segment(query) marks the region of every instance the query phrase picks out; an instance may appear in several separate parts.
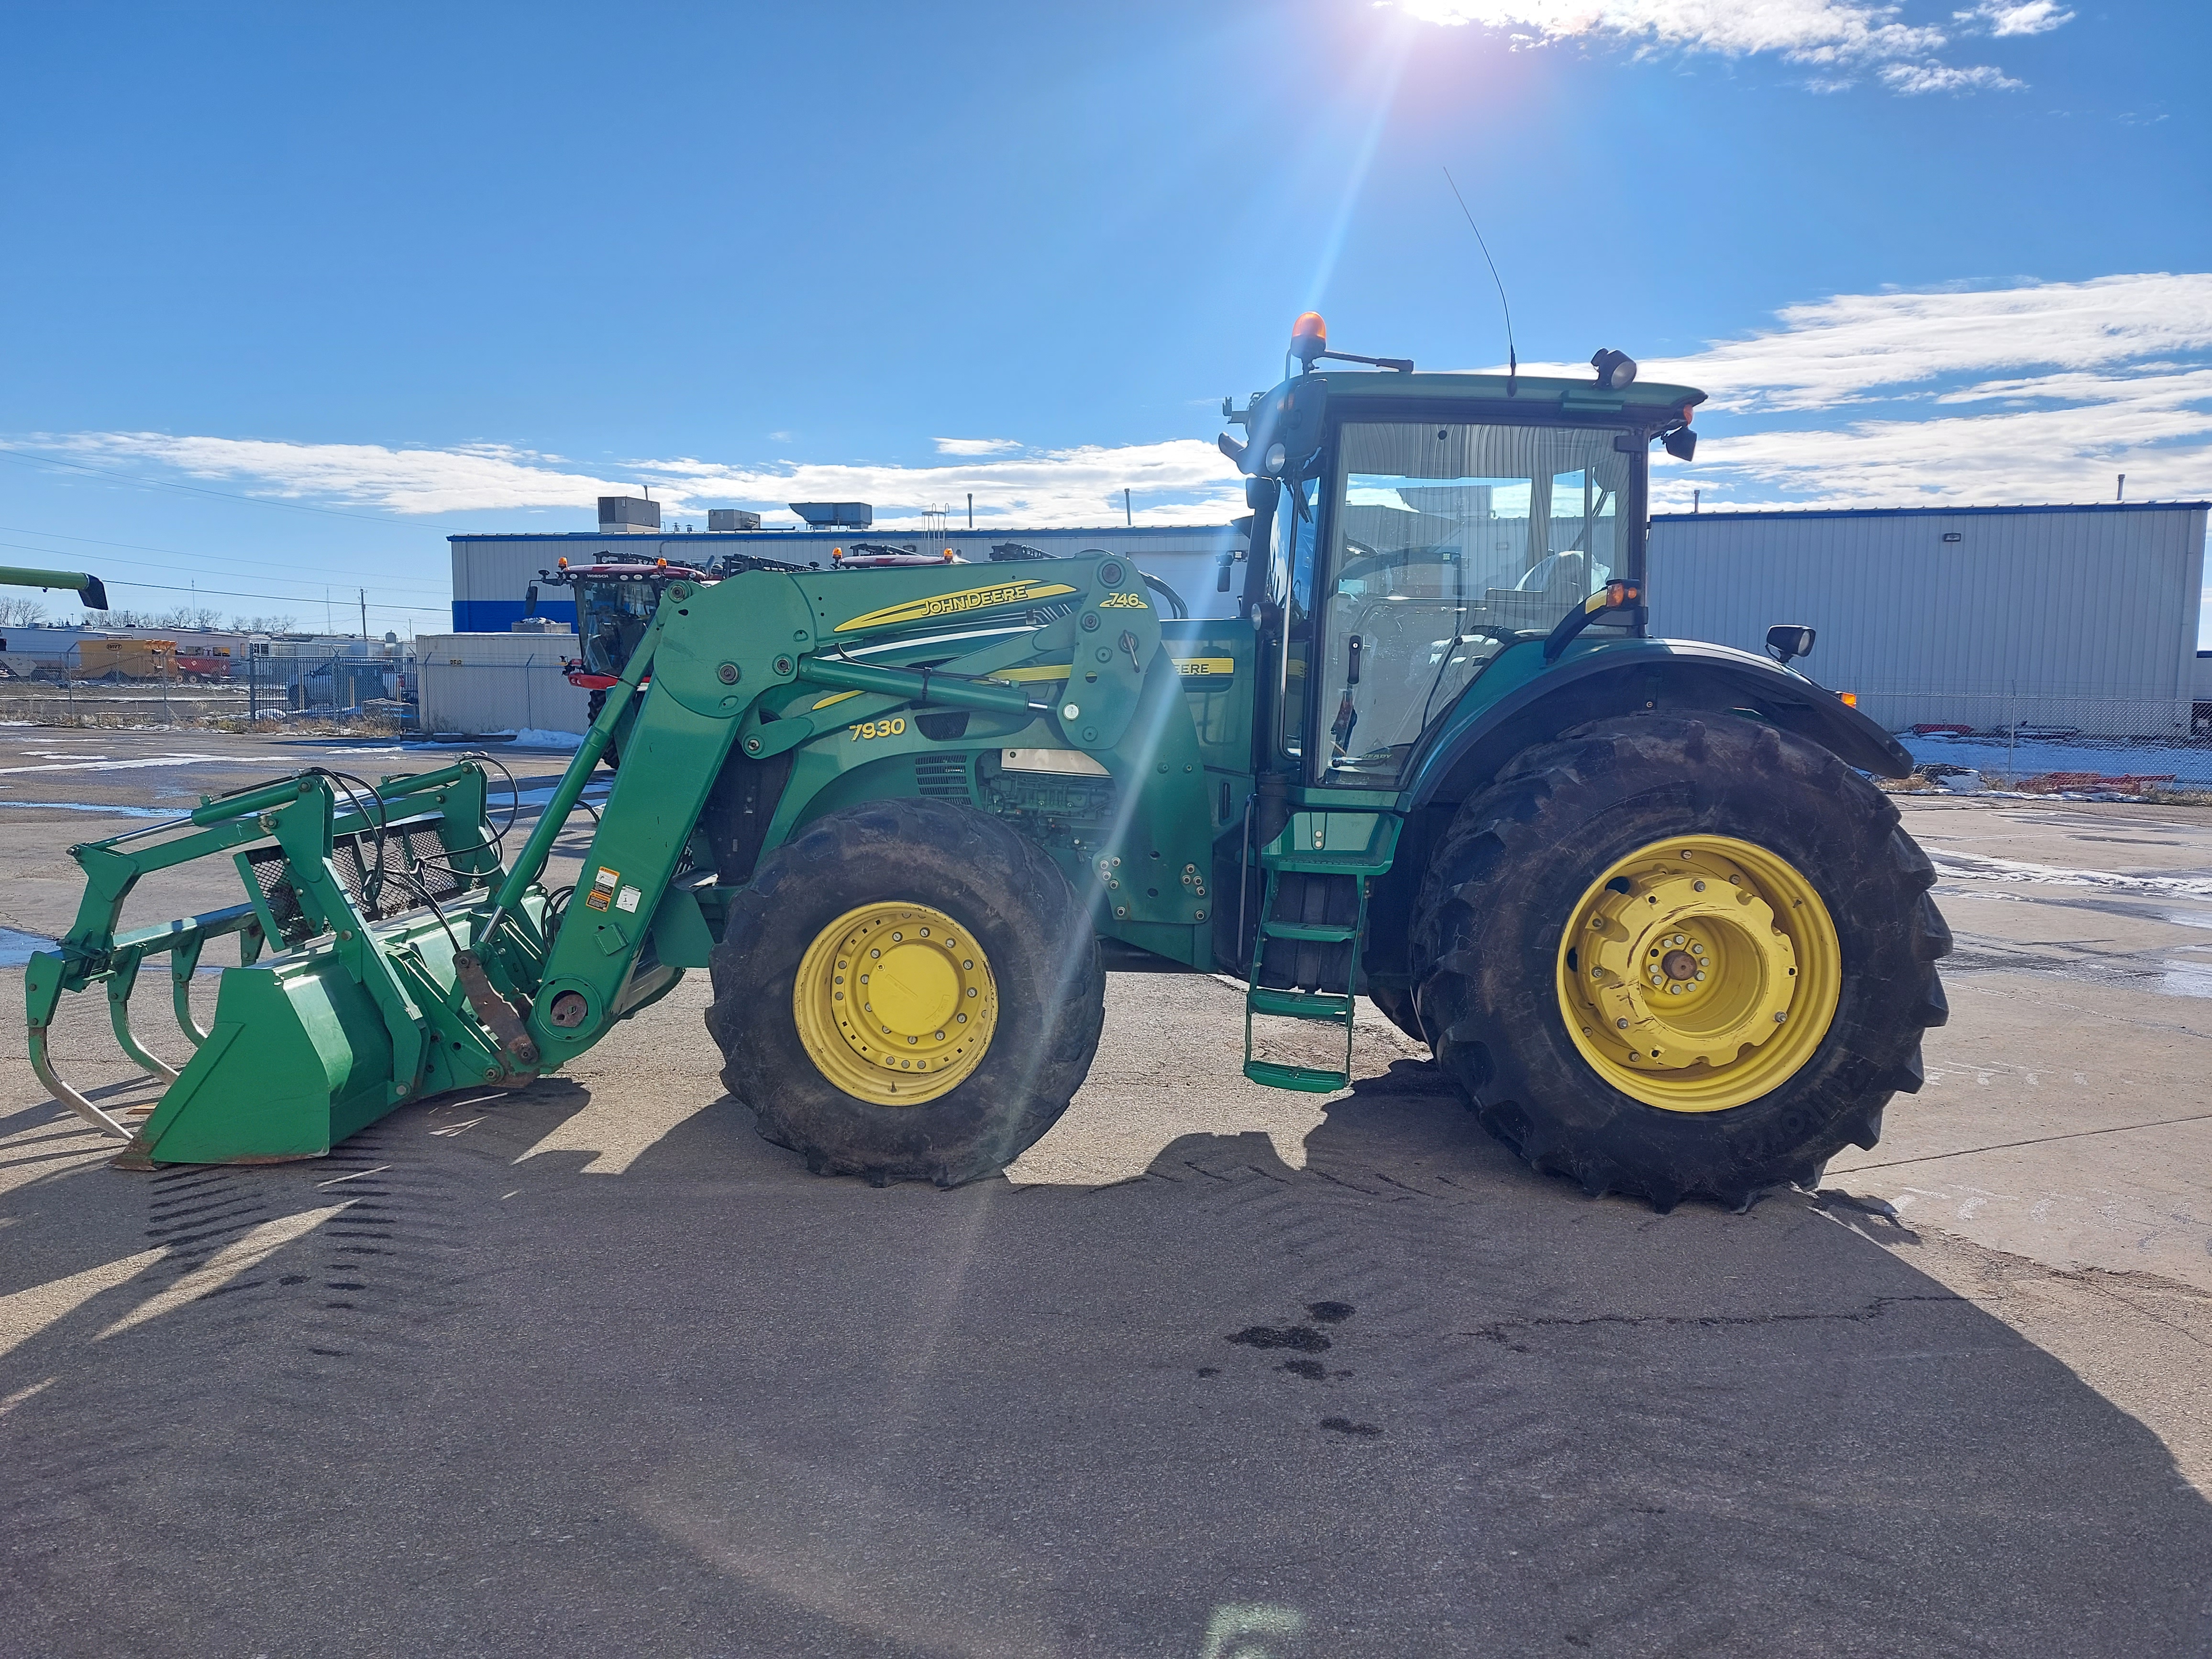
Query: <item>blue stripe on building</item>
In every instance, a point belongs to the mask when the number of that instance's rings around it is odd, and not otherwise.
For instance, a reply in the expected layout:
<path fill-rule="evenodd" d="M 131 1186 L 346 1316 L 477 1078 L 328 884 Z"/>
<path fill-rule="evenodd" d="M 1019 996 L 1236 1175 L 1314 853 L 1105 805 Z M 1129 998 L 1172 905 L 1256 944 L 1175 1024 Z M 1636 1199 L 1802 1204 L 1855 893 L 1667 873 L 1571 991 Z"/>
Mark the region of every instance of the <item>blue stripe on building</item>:
<path fill-rule="evenodd" d="M 512 632 L 513 625 L 525 618 L 526 605 L 522 599 L 503 599 L 456 600 L 453 603 L 453 630 L 458 633 Z M 573 629 L 576 627 L 576 613 L 573 598 L 566 593 L 542 595 L 538 615 L 564 622 Z"/>

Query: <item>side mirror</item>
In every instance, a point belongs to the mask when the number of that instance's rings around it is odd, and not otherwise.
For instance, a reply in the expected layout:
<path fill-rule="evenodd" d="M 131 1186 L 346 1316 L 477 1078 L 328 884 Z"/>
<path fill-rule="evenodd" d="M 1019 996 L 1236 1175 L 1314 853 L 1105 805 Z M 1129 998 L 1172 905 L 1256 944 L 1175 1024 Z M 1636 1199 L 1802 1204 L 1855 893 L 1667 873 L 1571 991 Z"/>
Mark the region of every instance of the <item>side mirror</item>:
<path fill-rule="evenodd" d="M 1232 568 L 1234 562 L 1234 554 L 1224 554 L 1218 562 L 1216 592 L 1225 593 L 1231 590 Z"/>
<path fill-rule="evenodd" d="M 1684 425 L 1663 434 L 1662 439 L 1662 446 L 1669 455 L 1687 464 L 1694 459 L 1698 436 L 1691 427 Z"/>
<path fill-rule="evenodd" d="M 1767 650 L 1778 661 L 1786 664 L 1793 659 L 1808 656 L 1813 649 L 1817 632 L 1813 627 L 1798 624 L 1779 624 L 1769 628 L 1765 636 Z"/>
<path fill-rule="evenodd" d="M 539 598 L 538 587 L 532 582 L 526 589 L 524 612 L 525 619 L 534 619 L 538 615 Z"/>

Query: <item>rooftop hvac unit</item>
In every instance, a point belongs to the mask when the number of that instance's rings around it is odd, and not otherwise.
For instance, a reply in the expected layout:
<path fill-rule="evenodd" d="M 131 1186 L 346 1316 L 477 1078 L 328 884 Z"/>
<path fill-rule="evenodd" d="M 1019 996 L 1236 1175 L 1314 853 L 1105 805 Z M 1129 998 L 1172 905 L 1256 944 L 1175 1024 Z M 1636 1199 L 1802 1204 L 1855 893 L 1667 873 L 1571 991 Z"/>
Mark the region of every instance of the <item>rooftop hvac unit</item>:
<path fill-rule="evenodd" d="M 599 526 L 600 534 L 656 533 L 661 529 L 660 504 L 647 499 L 621 497 L 598 497 Z"/>
<path fill-rule="evenodd" d="M 708 510 L 709 532 L 717 532 L 757 531 L 761 526 L 761 516 L 758 513 L 738 509 L 718 508 Z"/>
<path fill-rule="evenodd" d="M 805 502 L 787 504 L 810 527 L 827 530 L 870 528 L 872 523 L 872 509 L 870 504 L 863 502 Z"/>

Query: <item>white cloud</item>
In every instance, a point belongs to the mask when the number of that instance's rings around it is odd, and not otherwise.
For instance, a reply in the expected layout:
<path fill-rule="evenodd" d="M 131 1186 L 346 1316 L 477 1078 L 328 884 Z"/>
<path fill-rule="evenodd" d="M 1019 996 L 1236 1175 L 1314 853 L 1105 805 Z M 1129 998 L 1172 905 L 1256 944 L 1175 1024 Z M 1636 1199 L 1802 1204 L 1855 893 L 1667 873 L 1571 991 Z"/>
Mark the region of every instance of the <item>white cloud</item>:
<path fill-rule="evenodd" d="M 614 479 L 567 467 L 557 456 L 506 446 L 478 445 L 449 450 L 401 449 L 363 444 L 313 444 L 143 433 L 89 433 L 34 437 L 31 444 L 60 453 L 144 463 L 199 478 L 242 482 L 278 499 L 313 498 L 416 515 L 475 511 L 592 507 L 598 495 L 635 493 L 642 484 L 669 508 L 693 513 L 709 504 L 746 503 L 775 514 L 793 500 L 866 500 L 878 507 L 878 522 L 890 526 L 975 495 L 978 522 L 1037 526 L 1103 524 L 1121 516 L 1122 489 L 1133 490 L 1150 522 L 1218 522 L 1242 507 L 1238 475 L 1212 443 L 1194 438 L 1111 448 L 1094 446 L 929 467 L 847 464 L 734 465 L 687 458 L 626 460 Z"/>
<path fill-rule="evenodd" d="M 939 453 L 957 457 L 976 457 L 1012 453 L 1023 447 L 1018 441 L 1003 439 L 971 439 L 938 437 L 933 441 Z"/>
<path fill-rule="evenodd" d="M 1714 393 L 1714 408 L 1744 412 L 1821 410 L 1863 400 L 1884 387 L 1936 394 L 1937 381 L 2028 367 L 2112 373 L 2212 347 L 2212 273 L 2112 276 L 2075 283 L 2030 283 L 2002 288 L 1840 295 L 1786 307 L 1778 313 L 1778 326 L 1681 359 L 1646 363 L 1651 378 L 1689 380 Z"/>
<path fill-rule="evenodd" d="M 1712 395 L 1698 413 L 1702 447 L 1689 468 L 1655 455 L 1656 504 L 1686 507 L 1695 488 L 1708 505 L 1979 503 L 2110 499 L 2114 472 L 2127 472 L 2130 499 L 2212 495 L 2212 273 L 2149 273 L 2004 287 L 1838 295 L 1784 307 L 1771 326 L 1678 358 L 1645 360 L 1643 379 L 1698 386 Z M 1120 520 L 1121 489 L 1133 489 L 1149 522 L 1218 523 L 1243 510 L 1239 477 L 1212 445 L 1197 434 L 1148 444 L 960 456 L 921 467 L 836 462 L 737 463 L 689 457 L 634 459 L 598 471 L 541 452 L 495 444 L 434 449 L 89 432 L 36 439 L 28 446 L 233 482 L 275 496 L 371 506 L 402 514 L 592 507 L 594 496 L 651 487 L 656 498 L 684 514 L 720 503 L 755 507 L 780 520 L 791 500 L 867 500 L 888 529 L 975 495 L 979 523 L 994 526 L 1100 526 Z M 1587 378 L 1585 364 L 1526 365 L 1522 372 Z"/>
<path fill-rule="evenodd" d="M 2128 473 L 2130 499 L 2201 497 L 2212 493 L 2212 274 L 2154 273 L 1984 290 L 1842 296 L 1783 310 L 1776 328 L 1686 357 L 1646 365 L 1647 377 L 1696 384 L 1714 392 L 1696 465 L 1659 462 L 1654 495 L 1662 506 L 1686 506 L 1694 487 L 1710 505 L 1896 505 L 2111 500 L 2116 472 Z M 1810 418 L 1844 410 L 1855 416 L 1839 424 Z"/>
<path fill-rule="evenodd" d="M 1212 443 L 1194 437 L 1113 447 L 1090 446 L 921 467 L 855 464 L 806 464 L 768 467 L 733 465 L 693 460 L 632 462 L 637 473 L 652 476 L 658 493 L 685 501 L 732 501 L 770 505 L 794 500 L 863 500 L 877 505 L 879 524 L 957 503 L 973 492 L 979 521 L 1040 526 L 1103 524 L 1120 515 L 1123 488 L 1133 490 L 1150 522 L 1218 522 L 1243 508 L 1240 477 Z"/>
<path fill-rule="evenodd" d="M 1479 25 L 1512 32 L 1516 45 L 1610 39 L 1644 50 L 1706 52 L 1731 58 L 1767 53 L 1825 70 L 1810 82 L 1814 91 L 1832 92 L 1846 87 L 1852 70 L 1875 70 L 1892 89 L 1905 94 L 2008 88 L 2020 84 L 1991 66 L 1948 66 L 1936 57 L 1951 43 L 1943 27 L 1904 20 L 1902 5 L 1855 0 L 1398 0 L 1402 10 L 1417 20 L 1443 25 Z M 1954 14 L 1954 19 L 1997 35 L 2042 33 L 2071 19 L 2053 0 L 1981 0 L 1973 11 Z"/>
<path fill-rule="evenodd" d="M 503 445 L 471 445 L 452 449 L 398 449 L 365 444 L 314 444 L 144 433 L 75 434 L 33 441 L 58 451 L 149 462 L 201 478 L 249 480 L 280 500 L 315 496 L 416 514 L 471 510 L 589 505 L 599 495 L 629 493 L 636 484 L 559 470 L 560 458 Z"/>
<path fill-rule="evenodd" d="M 1879 79 L 1893 91 L 1910 96 L 1930 93 L 2016 89 L 2025 84 L 1988 65 L 1956 68 L 1936 63 L 1886 64 L 1879 70 Z"/>
<path fill-rule="evenodd" d="M 2072 20 L 2075 14 L 2062 8 L 2057 0 L 1982 0 L 1971 10 L 1953 13 L 1954 21 L 1986 24 L 1990 33 L 1996 36 L 2029 35 L 2049 32 Z"/>

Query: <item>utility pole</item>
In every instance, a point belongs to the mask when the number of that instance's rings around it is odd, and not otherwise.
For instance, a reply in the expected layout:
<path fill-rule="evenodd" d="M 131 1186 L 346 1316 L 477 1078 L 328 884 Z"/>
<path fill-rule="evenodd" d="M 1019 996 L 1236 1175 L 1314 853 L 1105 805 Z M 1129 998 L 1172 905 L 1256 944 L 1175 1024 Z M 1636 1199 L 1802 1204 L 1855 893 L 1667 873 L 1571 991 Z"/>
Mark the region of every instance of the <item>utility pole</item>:
<path fill-rule="evenodd" d="M 357 592 L 359 600 L 362 627 L 362 636 L 365 642 L 368 637 L 368 632 L 366 612 L 365 588 L 358 588 Z"/>
<path fill-rule="evenodd" d="M 967 494 L 967 509 L 968 528 L 972 532 L 974 528 L 974 514 L 973 495 L 971 491 Z"/>
<path fill-rule="evenodd" d="M 1123 492 L 1125 499 L 1125 518 L 1127 525 L 1132 527 L 1133 524 L 1133 507 L 1131 502 L 1131 490 L 1126 486 Z"/>

